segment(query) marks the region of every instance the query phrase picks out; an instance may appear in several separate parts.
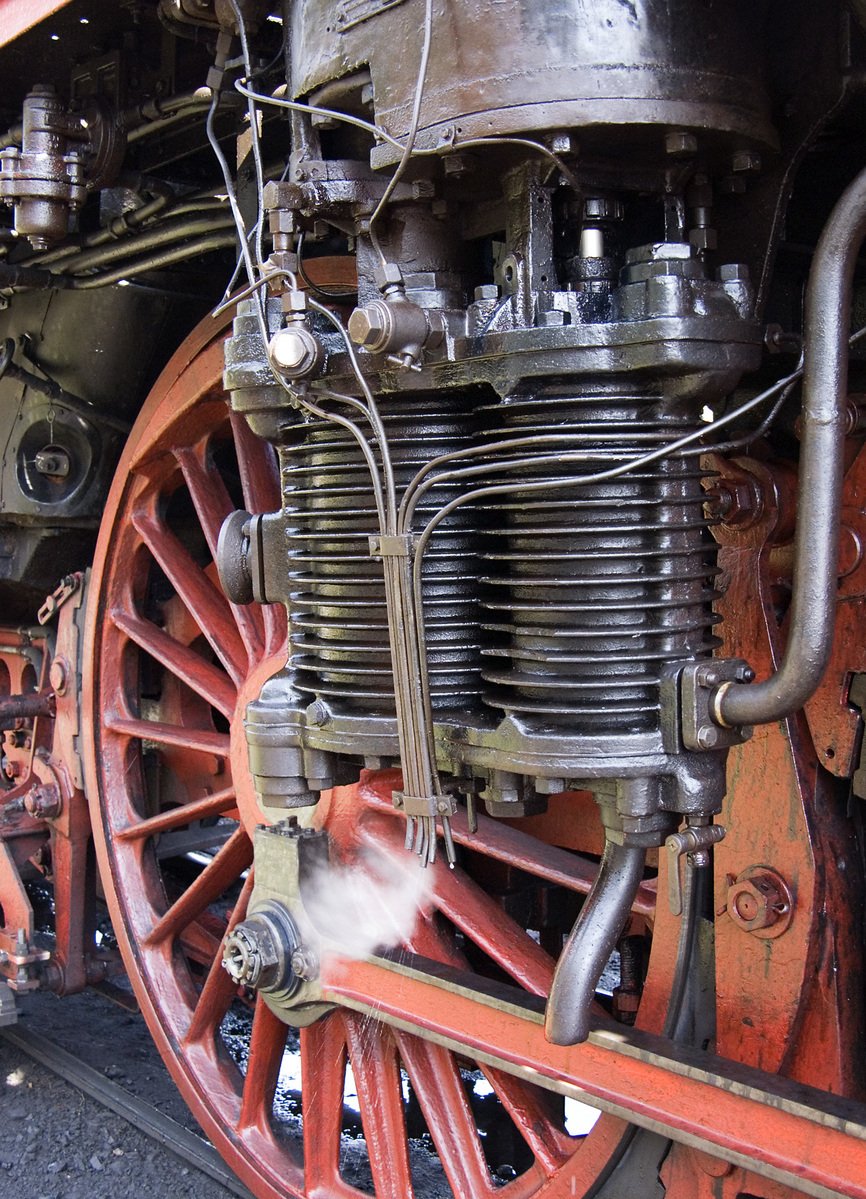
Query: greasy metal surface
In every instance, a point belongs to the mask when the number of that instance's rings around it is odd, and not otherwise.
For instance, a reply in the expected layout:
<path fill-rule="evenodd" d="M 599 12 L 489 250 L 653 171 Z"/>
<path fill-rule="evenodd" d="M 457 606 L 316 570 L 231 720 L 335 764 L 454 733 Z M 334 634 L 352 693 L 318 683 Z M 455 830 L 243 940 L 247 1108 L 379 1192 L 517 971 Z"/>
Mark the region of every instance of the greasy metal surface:
<path fill-rule="evenodd" d="M 678 1 L 672 4 L 646 0 L 627 5 L 608 0 L 588 6 L 576 0 L 561 0 L 542 8 L 528 0 L 446 4 L 438 0 L 434 7 L 434 39 L 421 119 L 422 140 L 435 143 L 437 132 L 447 126 L 466 136 L 487 136 L 537 128 L 624 125 L 650 128 L 649 139 L 663 139 L 664 127 L 697 126 L 764 142 L 776 140 L 761 88 L 759 8 L 739 3 L 719 9 Z M 293 83 L 299 95 L 368 64 L 373 78 L 377 117 L 394 137 L 405 136 L 420 50 L 423 0 L 409 0 L 346 29 L 339 19 L 342 5 L 331 0 L 309 0 L 293 9 Z M 388 47 L 395 42 L 407 49 L 395 60 Z"/>

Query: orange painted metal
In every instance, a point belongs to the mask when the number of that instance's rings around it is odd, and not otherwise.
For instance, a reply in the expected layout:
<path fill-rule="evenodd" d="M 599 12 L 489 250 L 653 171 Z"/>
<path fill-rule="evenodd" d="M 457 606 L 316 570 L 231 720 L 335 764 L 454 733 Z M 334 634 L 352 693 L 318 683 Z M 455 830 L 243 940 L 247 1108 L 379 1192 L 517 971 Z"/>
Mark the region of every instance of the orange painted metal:
<path fill-rule="evenodd" d="M 606 1032 L 595 1032 L 587 1044 L 570 1047 L 553 1046 L 544 1039 L 541 1017 L 519 1016 L 492 1003 L 484 1005 L 470 992 L 429 980 L 422 973 L 395 972 L 374 962 L 340 961 L 329 964 L 323 978 L 325 997 L 366 1011 L 374 1007 L 380 1019 L 400 1025 L 411 1012 L 411 1023 L 451 1047 L 502 1062 L 518 1072 L 585 1092 L 637 1123 L 710 1148 L 736 1163 L 753 1158 L 799 1182 L 812 1184 L 854 1199 L 866 1199 L 866 1108 L 860 1105 L 834 1105 L 818 1093 L 784 1084 L 772 1075 L 734 1069 L 722 1059 L 684 1052 L 670 1042 L 618 1026 Z M 819 1123 L 814 1114 L 823 1108 L 834 1125 Z M 849 1133 L 845 1118 L 858 1122 L 860 1135 Z M 812 1111 L 795 1110 L 797 1101 L 808 1109 L 811 1100 Z M 471 978 L 448 980 L 470 984 Z M 791 1110 L 776 1105 L 789 1101 Z M 740 1089 L 728 1089 L 728 1080 Z"/>
<path fill-rule="evenodd" d="M 0 45 L 6 45 L 43 20 L 67 6 L 70 0 L 0 0 Z"/>

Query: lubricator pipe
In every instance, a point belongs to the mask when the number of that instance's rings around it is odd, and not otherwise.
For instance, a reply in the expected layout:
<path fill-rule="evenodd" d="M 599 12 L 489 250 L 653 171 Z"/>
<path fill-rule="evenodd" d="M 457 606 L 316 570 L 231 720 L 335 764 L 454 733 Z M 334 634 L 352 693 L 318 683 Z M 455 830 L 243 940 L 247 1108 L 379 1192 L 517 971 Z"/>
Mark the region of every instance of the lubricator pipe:
<path fill-rule="evenodd" d="M 643 847 L 623 846 L 608 840 L 595 881 L 559 959 L 546 1009 L 545 1036 L 554 1044 L 567 1045 L 583 1042 L 588 1036 L 590 1024 L 590 1009 L 598 982 L 629 916 L 643 873 L 646 852 Z"/>
<path fill-rule="evenodd" d="M 817 689 L 828 663 L 833 638 L 846 413 L 849 337 L 852 284 L 856 261 L 866 233 L 866 171 L 862 171 L 845 191 L 833 211 L 818 242 L 809 277 L 805 301 L 803 402 L 793 586 L 788 640 L 779 669 L 767 679 L 754 684 L 726 683 L 712 697 L 712 713 L 717 722 L 730 727 L 778 721 L 798 711 Z"/>

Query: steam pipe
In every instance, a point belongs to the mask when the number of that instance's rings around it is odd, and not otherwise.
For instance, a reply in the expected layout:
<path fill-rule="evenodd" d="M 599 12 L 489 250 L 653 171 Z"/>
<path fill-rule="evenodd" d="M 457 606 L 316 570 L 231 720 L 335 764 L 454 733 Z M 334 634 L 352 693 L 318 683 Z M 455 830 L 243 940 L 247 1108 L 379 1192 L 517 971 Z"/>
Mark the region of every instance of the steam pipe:
<path fill-rule="evenodd" d="M 864 170 L 846 189 L 829 218 L 817 246 L 808 281 L 805 304 L 802 432 L 790 630 L 780 669 L 758 684 L 725 683 L 713 694 L 711 709 L 716 722 L 726 726 L 761 724 L 780 720 L 799 710 L 817 689 L 828 663 L 833 640 L 847 395 L 848 353 L 852 283 L 856 263 L 866 232 L 866 174 Z"/>
<path fill-rule="evenodd" d="M 587 1040 L 590 1023 L 590 1008 L 598 981 L 614 949 L 630 912 L 643 875 L 645 848 L 619 845 L 608 839 L 597 876 L 559 959 L 546 1009 L 545 1036 L 554 1044 L 569 1045 Z"/>

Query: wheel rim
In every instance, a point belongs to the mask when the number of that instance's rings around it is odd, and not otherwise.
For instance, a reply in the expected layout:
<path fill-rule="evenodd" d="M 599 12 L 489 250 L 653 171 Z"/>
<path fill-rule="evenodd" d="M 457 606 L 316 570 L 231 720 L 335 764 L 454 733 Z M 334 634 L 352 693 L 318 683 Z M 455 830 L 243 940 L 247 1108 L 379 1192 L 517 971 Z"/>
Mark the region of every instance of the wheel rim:
<path fill-rule="evenodd" d="M 587 1137 L 568 1136 L 555 1100 L 520 1080 L 461 1060 L 445 1049 L 343 1010 L 300 1033 L 301 1115 L 283 1112 L 286 1088 L 279 1085 L 288 1031 L 259 998 L 250 1017 L 237 1014 L 237 990 L 219 963 L 221 938 L 244 915 L 252 886 L 252 831 L 262 819 L 250 783 L 242 721 L 246 704 L 285 660 L 285 612 L 280 608 L 233 608 L 221 593 L 212 560 L 221 521 L 235 507 L 268 512 L 279 505 L 278 475 L 271 452 L 228 407 L 221 388 L 222 336 L 211 327 L 192 335 L 165 370 L 132 433 L 107 504 L 90 584 L 84 696 L 85 761 L 96 843 L 107 897 L 131 981 L 157 1044 L 196 1118 L 240 1177 L 261 1198 L 376 1195 L 383 1199 L 419 1199 L 452 1193 L 461 1198 L 585 1195 L 610 1168 L 627 1125 L 605 1115 Z M 417 923 L 409 949 L 451 963 L 467 948 L 533 994 L 547 994 L 555 962 L 470 873 L 437 869 L 435 910 Z M 384 774 L 322 798 L 315 821 L 328 830 L 339 856 L 350 861 L 368 845 L 402 841 L 402 824 L 385 801 L 394 781 Z M 347 1065 L 353 1075 L 367 1164 L 342 1136 Z M 473 844 L 482 868 L 501 857 L 501 825 L 485 819 Z M 551 849 L 528 834 L 508 829 L 508 844 L 531 864 Z M 516 1167 L 485 1151 L 491 1128 L 516 1146 Z M 491 1127 L 479 1131 L 478 1090 L 488 1093 Z M 658 1009 L 663 988 L 645 995 L 642 1014 Z M 434 1155 L 424 1156 L 420 1125 L 445 1174 L 437 1177 Z M 188 854 L 207 852 L 194 873 L 188 873 Z"/>

